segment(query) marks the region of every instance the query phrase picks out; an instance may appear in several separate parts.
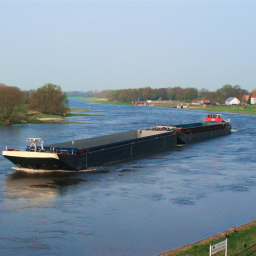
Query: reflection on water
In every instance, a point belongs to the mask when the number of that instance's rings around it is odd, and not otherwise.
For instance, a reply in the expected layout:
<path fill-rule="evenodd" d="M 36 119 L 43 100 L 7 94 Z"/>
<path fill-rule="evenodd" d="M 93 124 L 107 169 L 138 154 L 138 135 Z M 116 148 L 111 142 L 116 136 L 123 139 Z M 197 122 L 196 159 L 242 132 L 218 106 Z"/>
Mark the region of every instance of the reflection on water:
<path fill-rule="evenodd" d="M 256 206 L 252 202 L 256 192 L 255 155 L 255 120 L 254 116 L 224 113 L 224 119 L 231 119 L 234 131 L 231 135 L 195 144 L 179 147 L 174 150 L 142 158 L 93 169 L 88 172 L 72 172 L 30 173 L 11 170 L 12 163 L 0 157 L 0 255 L 139 255 L 153 255 L 214 235 L 233 226 L 237 226 L 255 219 Z M 26 147 L 26 137 L 40 137 L 51 143 L 96 136 L 150 127 L 155 125 L 197 122 L 204 118 L 204 112 L 163 108 L 101 105 L 90 104 L 91 109 L 98 113 L 107 115 L 103 117 L 71 117 L 71 121 L 91 122 L 91 125 L 25 125 L 6 127 L 0 127 L 1 140 L 0 146 L 3 150 L 7 145 L 22 149 Z M 71 107 L 77 109 L 88 109 L 88 104 L 72 98 Z"/>
<path fill-rule="evenodd" d="M 58 193 L 58 192 L 67 189 L 64 187 L 77 185 L 82 182 L 88 182 L 85 179 L 77 177 L 75 173 L 54 172 L 48 173 L 33 173 L 19 172 L 15 172 L 7 176 L 7 177 L 4 181 L 4 185 L 3 189 L 6 196 L 6 199 L 11 198 L 27 199 L 34 200 L 37 202 L 39 201 L 39 198 L 46 198 L 55 197 Z"/>

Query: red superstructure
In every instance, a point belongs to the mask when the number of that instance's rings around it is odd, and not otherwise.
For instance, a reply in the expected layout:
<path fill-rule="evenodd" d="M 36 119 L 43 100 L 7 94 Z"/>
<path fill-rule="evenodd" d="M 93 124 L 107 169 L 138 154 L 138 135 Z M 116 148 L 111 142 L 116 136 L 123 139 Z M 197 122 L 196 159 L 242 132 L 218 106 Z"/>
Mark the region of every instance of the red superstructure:
<path fill-rule="evenodd" d="M 225 120 L 222 119 L 221 114 L 208 114 L 205 120 L 207 122 L 222 122 Z"/>

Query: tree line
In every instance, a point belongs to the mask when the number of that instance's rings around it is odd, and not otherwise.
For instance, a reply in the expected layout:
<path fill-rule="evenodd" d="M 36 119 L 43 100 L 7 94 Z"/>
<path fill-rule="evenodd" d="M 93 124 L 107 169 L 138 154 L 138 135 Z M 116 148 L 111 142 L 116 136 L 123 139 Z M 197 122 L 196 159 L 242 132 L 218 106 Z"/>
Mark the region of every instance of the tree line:
<path fill-rule="evenodd" d="M 193 87 L 189 87 L 185 88 L 177 87 L 161 88 L 155 89 L 148 87 L 143 88 L 125 89 L 116 90 L 90 91 L 84 93 L 80 91 L 78 92 L 75 91 L 68 93 L 74 95 L 82 95 L 85 97 L 91 97 L 106 98 L 113 101 L 126 102 L 134 102 L 140 99 L 141 101 L 152 100 L 175 100 L 189 102 L 193 100 L 206 99 L 213 103 L 217 102 L 221 104 L 229 97 L 236 97 L 242 102 L 246 103 L 243 99 L 243 95 L 247 95 L 249 92 L 238 85 L 225 84 L 225 85 L 215 91 L 210 91 L 204 88 L 199 90 Z M 68 99 L 68 94 L 62 91 L 61 87 L 52 83 L 48 83 L 36 90 L 22 91 L 17 87 L 8 86 L 0 82 L 0 119 L 7 123 L 12 119 L 18 118 L 23 115 L 28 109 L 37 111 L 44 114 L 64 114 L 70 111 Z M 256 93 L 256 89 L 250 93 Z"/>
<path fill-rule="evenodd" d="M 12 120 L 18 119 L 26 114 L 27 109 L 37 111 L 43 114 L 66 114 L 69 110 L 67 93 L 62 92 L 62 90 L 60 86 L 49 83 L 39 88 L 35 92 L 34 90 L 28 91 L 21 91 L 18 87 L 8 86 L 0 82 L 0 119 L 6 123 L 8 123 Z"/>
<path fill-rule="evenodd" d="M 241 102 L 244 95 L 249 93 L 247 90 L 243 89 L 238 85 L 233 86 L 229 84 L 225 84 L 224 86 L 219 89 L 215 91 L 210 91 L 204 88 L 199 90 L 197 88 L 187 87 L 189 88 L 173 87 L 165 88 L 153 89 L 149 87 L 141 88 L 127 89 L 113 90 L 93 91 L 89 91 L 84 94 L 84 97 L 89 97 L 106 98 L 113 101 L 126 102 L 137 101 L 139 97 L 141 101 L 152 100 L 176 100 L 188 102 L 199 99 L 206 99 L 214 103 L 218 103 L 223 104 L 228 97 L 237 97 Z"/>

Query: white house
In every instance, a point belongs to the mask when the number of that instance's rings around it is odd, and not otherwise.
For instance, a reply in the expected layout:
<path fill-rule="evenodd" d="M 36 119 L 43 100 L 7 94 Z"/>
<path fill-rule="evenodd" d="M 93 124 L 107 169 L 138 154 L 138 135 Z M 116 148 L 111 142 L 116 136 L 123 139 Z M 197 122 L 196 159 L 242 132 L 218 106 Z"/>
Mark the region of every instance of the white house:
<path fill-rule="evenodd" d="M 251 104 L 256 104 L 256 94 L 253 94 L 251 97 Z"/>
<path fill-rule="evenodd" d="M 226 99 L 225 104 L 228 105 L 236 105 L 240 104 L 240 101 L 235 97 L 228 97 L 230 98 Z"/>

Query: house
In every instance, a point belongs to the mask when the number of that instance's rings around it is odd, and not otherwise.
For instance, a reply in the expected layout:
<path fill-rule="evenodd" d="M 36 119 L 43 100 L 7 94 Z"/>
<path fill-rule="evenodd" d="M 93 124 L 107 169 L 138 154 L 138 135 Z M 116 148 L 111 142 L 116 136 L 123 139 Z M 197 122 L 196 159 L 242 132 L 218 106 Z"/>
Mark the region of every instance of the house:
<path fill-rule="evenodd" d="M 229 97 L 229 98 L 225 100 L 225 104 L 228 105 L 236 105 L 240 104 L 240 101 L 235 97 Z"/>
<path fill-rule="evenodd" d="M 252 104 L 256 104 L 256 94 L 254 94 L 251 96 L 251 100 L 250 103 Z"/>

